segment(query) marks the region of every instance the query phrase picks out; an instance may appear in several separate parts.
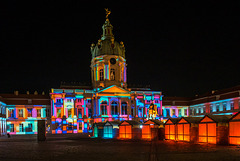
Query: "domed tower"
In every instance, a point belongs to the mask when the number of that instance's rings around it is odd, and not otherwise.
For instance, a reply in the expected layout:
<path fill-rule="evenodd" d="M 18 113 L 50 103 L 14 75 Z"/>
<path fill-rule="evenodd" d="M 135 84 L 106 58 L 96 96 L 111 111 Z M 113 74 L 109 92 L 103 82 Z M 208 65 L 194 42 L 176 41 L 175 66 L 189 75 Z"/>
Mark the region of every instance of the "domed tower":
<path fill-rule="evenodd" d="M 103 31 L 103 34 L 96 44 L 92 44 L 91 47 L 92 60 L 91 61 L 91 72 L 92 82 L 93 88 L 105 88 L 112 85 L 116 85 L 123 88 L 127 88 L 126 69 L 127 63 L 126 65 L 125 54 L 125 48 L 123 42 L 117 43 L 119 42 L 115 41 L 114 36 L 112 32 L 113 27 L 110 23 L 108 16 L 111 12 L 106 9 L 106 20 L 102 27 Z"/>

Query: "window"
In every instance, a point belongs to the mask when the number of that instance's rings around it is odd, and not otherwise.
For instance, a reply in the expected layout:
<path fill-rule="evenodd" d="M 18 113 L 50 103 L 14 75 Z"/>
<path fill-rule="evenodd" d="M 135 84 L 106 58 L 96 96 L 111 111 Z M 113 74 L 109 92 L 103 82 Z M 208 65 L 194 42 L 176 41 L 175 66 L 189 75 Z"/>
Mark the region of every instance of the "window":
<path fill-rule="evenodd" d="M 57 104 L 58 103 L 61 103 L 61 99 L 56 99 Z"/>
<path fill-rule="evenodd" d="M 19 124 L 19 132 L 24 132 L 23 124 Z"/>
<path fill-rule="evenodd" d="M 202 113 L 201 110 L 201 108 L 199 108 L 198 111 L 199 114 Z"/>
<path fill-rule="evenodd" d="M 51 117 L 50 109 L 46 109 L 46 117 Z"/>
<path fill-rule="evenodd" d="M 100 69 L 99 72 L 99 78 L 100 76 L 99 80 L 102 81 L 104 80 L 104 74 L 103 69 Z"/>
<path fill-rule="evenodd" d="M 28 132 L 32 132 L 32 123 L 29 123 L 28 126 Z"/>
<path fill-rule="evenodd" d="M 67 130 L 72 130 L 73 128 L 73 127 L 72 123 L 69 123 L 67 127 Z"/>
<path fill-rule="evenodd" d="M 223 111 L 226 111 L 227 109 L 227 107 L 226 103 L 223 103 Z"/>
<path fill-rule="evenodd" d="M 166 109 L 166 116 L 169 117 L 170 117 L 170 109 Z"/>
<path fill-rule="evenodd" d="M 91 118 L 92 116 L 92 109 L 88 109 L 88 117 Z"/>
<path fill-rule="evenodd" d="M 213 105 L 210 105 L 210 113 L 214 112 L 213 111 Z"/>
<path fill-rule="evenodd" d="M 131 108 L 131 115 L 134 116 L 134 108 L 135 107 Z"/>
<path fill-rule="evenodd" d="M 216 104 L 216 112 L 219 112 L 219 104 Z"/>
<path fill-rule="evenodd" d="M 230 109 L 233 110 L 234 110 L 234 102 L 231 102 L 230 105 Z"/>
<path fill-rule="evenodd" d="M 37 117 L 41 117 L 41 109 L 37 109 Z"/>
<path fill-rule="evenodd" d="M 10 124 L 10 132 L 14 132 L 14 124 Z"/>
<path fill-rule="evenodd" d="M 9 109 L 8 112 L 8 117 L 11 118 L 9 117 L 14 118 L 14 109 Z"/>
<path fill-rule="evenodd" d="M 117 115 L 118 114 L 117 107 L 118 105 L 116 101 L 113 101 L 111 104 L 111 115 Z"/>
<path fill-rule="evenodd" d="M 150 103 L 151 103 L 151 100 L 148 100 L 145 102 Z"/>
<path fill-rule="evenodd" d="M 107 115 L 107 101 L 103 101 L 100 106 L 101 106 L 101 115 Z"/>
<path fill-rule="evenodd" d="M 29 108 L 27 109 L 28 113 L 28 117 L 32 117 L 32 108 Z"/>
<path fill-rule="evenodd" d="M 155 103 L 159 103 L 159 100 L 155 100 Z"/>
<path fill-rule="evenodd" d="M 71 99 L 67 99 L 67 102 L 71 102 Z"/>
<path fill-rule="evenodd" d="M 194 108 L 193 115 L 196 115 L 196 108 Z"/>
<path fill-rule="evenodd" d="M 206 113 L 206 107 L 204 105 L 203 109 L 203 113 Z"/>
<path fill-rule="evenodd" d="M 68 108 L 68 118 L 72 118 L 72 108 Z"/>
<path fill-rule="evenodd" d="M 82 118 L 82 108 L 78 108 L 78 118 Z"/>
<path fill-rule="evenodd" d="M 61 118 L 61 109 L 57 109 L 57 118 Z"/>
<path fill-rule="evenodd" d="M 122 115 L 127 115 L 127 103 L 126 102 L 122 102 L 121 107 L 122 105 Z"/>
<path fill-rule="evenodd" d="M 23 109 L 19 109 L 18 111 L 18 115 L 19 117 L 23 117 Z"/>
<path fill-rule="evenodd" d="M 178 117 L 182 117 L 182 110 L 180 108 L 178 111 Z"/>
<path fill-rule="evenodd" d="M 184 109 L 184 116 L 185 116 L 189 115 L 187 113 L 187 109 Z"/>
<path fill-rule="evenodd" d="M 110 80 L 115 80 L 115 69 L 111 69 L 110 72 Z"/>
<path fill-rule="evenodd" d="M 175 116 L 176 114 L 176 110 L 174 109 L 172 109 L 172 116 Z"/>
<path fill-rule="evenodd" d="M 91 99 L 87 99 L 87 103 L 91 103 Z"/>
<path fill-rule="evenodd" d="M 190 110 L 190 115 L 193 115 L 193 111 L 191 107 Z"/>

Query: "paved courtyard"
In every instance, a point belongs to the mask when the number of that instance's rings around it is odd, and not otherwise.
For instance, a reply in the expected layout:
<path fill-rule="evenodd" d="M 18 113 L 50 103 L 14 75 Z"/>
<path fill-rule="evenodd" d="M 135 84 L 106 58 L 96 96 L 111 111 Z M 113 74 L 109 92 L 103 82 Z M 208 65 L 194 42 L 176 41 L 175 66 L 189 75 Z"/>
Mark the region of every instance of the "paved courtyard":
<path fill-rule="evenodd" d="M 178 160 L 191 161 L 195 160 L 204 161 L 219 161 L 223 160 L 240 161 L 240 149 L 236 146 L 222 146 L 198 144 L 193 144 L 170 141 L 159 141 L 153 143 L 149 141 L 131 141 L 107 139 L 96 139 L 90 138 L 86 135 L 77 135 L 71 134 L 67 135 L 49 135 L 46 142 L 36 142 L 36 135 L 14 136 L 10 138 L 4 137 L 0 137 L 0 161 L 72 161 L 144 161 L 155 160 L 162 161 L 160 160 L 180 161 Z"/>

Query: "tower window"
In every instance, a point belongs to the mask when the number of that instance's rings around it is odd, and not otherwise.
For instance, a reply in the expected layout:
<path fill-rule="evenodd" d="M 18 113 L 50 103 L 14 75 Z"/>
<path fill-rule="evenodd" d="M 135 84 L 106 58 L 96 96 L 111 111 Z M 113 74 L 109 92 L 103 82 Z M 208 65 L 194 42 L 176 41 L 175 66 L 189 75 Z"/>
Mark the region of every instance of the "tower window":
<path fill-rule="evenodd" d="M 100 81 L 103 81 L 104 77 L 104 74 L 103 69 L 100 69 L 99 73 L 100 79 L 99 77 Z"/>
<path fill-rule="evenodd" d="M 110 78 L 111 80 L 115 80 L 115 69 L 111 69 L 110 72 Z"/>

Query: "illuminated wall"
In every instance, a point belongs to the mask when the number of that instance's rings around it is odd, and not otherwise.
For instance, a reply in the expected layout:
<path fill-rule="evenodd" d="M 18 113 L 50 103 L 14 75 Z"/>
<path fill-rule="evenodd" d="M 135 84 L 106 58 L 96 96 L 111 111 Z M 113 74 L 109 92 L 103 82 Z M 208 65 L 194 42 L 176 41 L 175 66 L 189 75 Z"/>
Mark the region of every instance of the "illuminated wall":
<path fill-rule="evenodd" d="M 208 113 L 212 114 L 221 115 L 231 115 L 235 113 L 236 113 L 237 109 L 240 109 L 240 98 L 232 98 L 228 99 L 225 99 L 217 101 L 208 102 L 200 104 L 192 105 L 190 107 L 190 114 L 191 116 L 200 115 L 204 115 Z"/>
<path fill-rule="evenodd" d="M 6 104 L 0 101 L 0 136 L 2 136 L 6 135 Z"/>
<path fill-rule="evenodd" d="M 174 118 L 181 117 L 188 117 L 189 115 L 189 110 L 188 106 L 162 106 L 163 113 L 163 117 L 165 118 L 170 117 Z"/>
<path fill-rule="evenodd" d="M 30 105 L 32 106 L 26 105 L 7 105 L 6 115 L 7 117 L 7 132 L 11 134 L 37 134 L 37 121 L 40 120 L 47 120 L 46 113 L 46 106 L 44 105 Z"/>

